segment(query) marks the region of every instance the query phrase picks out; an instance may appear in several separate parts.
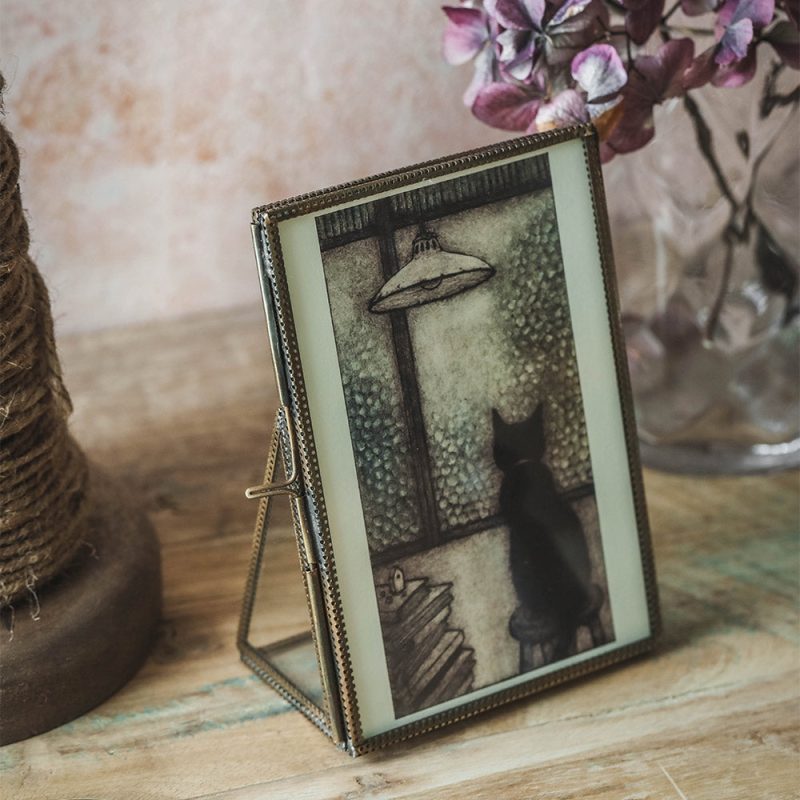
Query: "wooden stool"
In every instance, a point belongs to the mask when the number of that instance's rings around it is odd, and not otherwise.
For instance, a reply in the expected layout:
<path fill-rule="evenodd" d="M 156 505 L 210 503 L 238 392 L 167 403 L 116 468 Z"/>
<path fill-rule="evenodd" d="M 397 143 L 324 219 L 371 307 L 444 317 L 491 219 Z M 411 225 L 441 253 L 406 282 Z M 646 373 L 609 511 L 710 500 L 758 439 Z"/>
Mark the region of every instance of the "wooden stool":
<path fill-rule="evenodd" d="M 520 643 L 520 674 L 548 664 L 552 658 L 552 653 L 547 652 L 559 633 L 559 624 L 555 615 L 539 614 L 532 613 L 527 607 L 518 606 L 513 613 L 509 622 L 509 634 Z"/>
<path fill-rule="evenodd" d="M 517 606 L 509 621 L 509 634 L 520 643 L 520 674 L 547 664 L 554 660 L 556 646 L 562 631 L 556 614 L 536 613 L 522 606 Z M 593 648 L 605 642 L 606 638 L 599 613 L 604 601 L 604 594 L 598 585 L 592 585 L 590 597 L 585 609 L 578 615 L 578 624 L 568 646 L 566 655 L 573 655 L 577 650 L 577 636 L 581 626 L 588 629 Z"/>

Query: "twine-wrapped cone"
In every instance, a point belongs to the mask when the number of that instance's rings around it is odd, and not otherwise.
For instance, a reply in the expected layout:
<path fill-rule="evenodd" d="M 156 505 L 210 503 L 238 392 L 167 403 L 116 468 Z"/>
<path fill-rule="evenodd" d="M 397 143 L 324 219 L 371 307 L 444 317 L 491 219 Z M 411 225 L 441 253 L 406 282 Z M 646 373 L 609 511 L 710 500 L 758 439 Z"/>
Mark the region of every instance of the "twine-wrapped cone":
<path fill-rule="evenodd" d="M 10 630 L 0 638 L 2 665 L 0 672 L 0 746 L 33 736 L 67 722 L 97 706 L 127 682 L 144 662 L 156 635 L 161 606 L 160 550 L 157 536 L 141 507 L 141 500 L 100 469 L 93 468 L 89 496 L 90 473 L 85 456 L 67 431 L 67 419 L 72 409 L 57 359 L 48 293 L 37 268 L 28 255 L 29 234 L 20 199 L 18 152 L 7 130 L 0 121 L 0 612 L 0 617 Z M 14 608 L 23 600 L 31 600 L 31 614 L 14 614 Z"/>
<path fill-rule="evenodd" d="M 8 131 L 0 121 L 0 608 L 6 607 L 59 573 L 73 556 L 87 532 L 89 472 L 85 456 L 68 432 L 67 419 L 73 408 L 64 385 L 54 339 L 52 317 L 47 289 L 33 260 L 28 255 L 29 233 L 21 202 L 19 183 L 19 153 Z M 5 82 L 0 75 L 0 97 Z"/>

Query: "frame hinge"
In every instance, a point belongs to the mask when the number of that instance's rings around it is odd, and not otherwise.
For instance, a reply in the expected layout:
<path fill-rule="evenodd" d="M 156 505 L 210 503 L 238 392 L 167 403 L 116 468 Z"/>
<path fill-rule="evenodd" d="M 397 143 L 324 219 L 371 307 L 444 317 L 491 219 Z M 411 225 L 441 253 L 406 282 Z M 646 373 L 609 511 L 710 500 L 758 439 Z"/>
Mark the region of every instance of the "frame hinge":
<path fill-rule="evenodd" d="M 271 481 L 247 488 L 244 495 L 249 499 L 258 499 L 278 495 L 288 495 L 294 497 L 300 497 L 303 493 L 302 483 L 298 466 L 298 457 L 294 429 L 288 407 L 282 405 L 276 413 L 275 422 L 275 429 L 286 472 L 286 478 L 281 481 Z"/>

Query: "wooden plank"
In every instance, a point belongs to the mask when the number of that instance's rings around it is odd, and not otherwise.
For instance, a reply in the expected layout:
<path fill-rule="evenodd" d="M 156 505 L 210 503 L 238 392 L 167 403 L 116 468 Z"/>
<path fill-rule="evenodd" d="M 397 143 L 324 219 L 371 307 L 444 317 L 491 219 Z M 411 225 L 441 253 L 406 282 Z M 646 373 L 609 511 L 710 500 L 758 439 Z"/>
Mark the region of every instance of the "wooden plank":
<path fill-rule="evenodd" d="M 654 536 L 665 633 L 657 654 L 443 731 L 354 761 L 336 749 L 317 730 L 240 664 L 234 642 L 256 508 L 243 498 L 243 488 L 259 480 L 275 399 L 261 312 L 255 303 L 251 309 L 69 339 L 60 343 L 67 381 L 77 405 L 72 428 L 93 457 L 139 493 L 159 533 L 164 561 L 165 615 L 157 645 L 147 664 L 128 686 L 93 712 L 62 728 L 0 750 L 1 796 L 23 800 L 62 800 L 66 797 L 253 799 L 339 797 L 469 798 L 681 798 L 794 798 L 799 784 L 798 483 L 796 474 L 702 480 L 647 473 L 646 484 Z M 278 513 L 270 598 L 279 603 L 277 617 L 258 630 L 265 636 L 289 635 L 305 623 L 288 519 L 284 509 Z"/>

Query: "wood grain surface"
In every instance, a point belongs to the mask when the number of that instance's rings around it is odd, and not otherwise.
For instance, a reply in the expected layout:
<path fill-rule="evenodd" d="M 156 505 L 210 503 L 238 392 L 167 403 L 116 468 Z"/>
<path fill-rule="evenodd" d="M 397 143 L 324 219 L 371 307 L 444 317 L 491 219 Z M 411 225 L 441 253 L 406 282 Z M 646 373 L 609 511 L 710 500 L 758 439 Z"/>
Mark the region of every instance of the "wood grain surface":
<path fill-rule="evenodd" d="M 276 400 L 263 321 L 255 305 L 237 312 L 69 338 L 60 342 L 67 382 L 76 404 L 73 429 L 91 457 L 141 495 L 162 542 L 166 611 L 155 652 L 132 682 L 96 710 L 61 728 L 0 750 L 0 795 L 18 800 L 202 798 L 477 798 L 723 799 L 797 798 L 800 785 L 800 630 L 798 624 L 798 475 L 704 479 L 646 474 L 665 633 L 656 654 L 397 747 L 351 760 L 240 663 L 234 642 L 256 508 L 242 496 L 244 487 L 258 482 Z M 273 596 L 281 603 L 274 633 L 292 633 L 303 624 L 298 568 L 290 548 L 283 547 L 274 561 Z"/>

